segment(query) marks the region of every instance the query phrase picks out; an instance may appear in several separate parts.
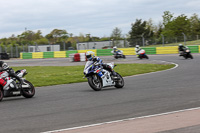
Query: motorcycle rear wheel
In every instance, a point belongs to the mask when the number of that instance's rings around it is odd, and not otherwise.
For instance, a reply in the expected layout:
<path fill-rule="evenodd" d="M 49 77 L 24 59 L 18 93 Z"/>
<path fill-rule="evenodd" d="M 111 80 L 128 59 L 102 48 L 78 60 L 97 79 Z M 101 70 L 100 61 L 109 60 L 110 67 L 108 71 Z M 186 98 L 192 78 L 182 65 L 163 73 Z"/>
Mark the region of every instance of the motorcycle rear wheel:
<path fill-rule="evenodd" d="M 122 88 L 124 85 L 124 80 L 122 76 L 118 73 L 116 73 L 118 78 L 120 79 L 114 82 L 116 83 L 115 86 L 117 88 Z"/>
<path fill-rule="evenodd" d="M 32 98 L 35 94 L 35 88 L 32 84 L 32 83 L 26 80 L 24 80 L 25 84 L 29 85 L 27 86 L 29 87 L 23 87 L 23 86 L 22 84 L 21 94 L 26 98 Z"/>
<path fill-rule="evenodd" d="M 96 91 L 100 91 L 102 88 L 102 83 L 100 77 L 95 74 L 95 75 L 90 76 L 88 79 L 88 83 L 92 89 Z"/>

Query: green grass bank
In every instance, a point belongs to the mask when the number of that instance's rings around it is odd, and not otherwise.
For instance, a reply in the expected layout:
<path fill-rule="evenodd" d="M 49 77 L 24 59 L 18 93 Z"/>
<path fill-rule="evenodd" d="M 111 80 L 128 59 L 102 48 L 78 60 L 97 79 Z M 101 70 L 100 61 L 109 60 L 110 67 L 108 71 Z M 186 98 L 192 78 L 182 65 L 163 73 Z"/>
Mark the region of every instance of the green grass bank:
<path fill-rule="evenodd" d="M 24 77 L 31 82 L 32 82 L 35 87 L 47 86 L 63 84 L 75 83 L 82 82 L 87 82 L 87 79 L 83 79 L 83 72 L 84 66 L 31 66 L 28 66 L 24 67 L 13 67 L 14 70 L 26 69 L 28 73 L 29 74 Z M 174 67 L 174 65 L 172 64 L 126 64 L 117 64 L 117 66 L 113 69 L 117 72 L 120 73 L 123 77 L 128 76 L 146 73 L 152 72 L 165 70 Z"/>

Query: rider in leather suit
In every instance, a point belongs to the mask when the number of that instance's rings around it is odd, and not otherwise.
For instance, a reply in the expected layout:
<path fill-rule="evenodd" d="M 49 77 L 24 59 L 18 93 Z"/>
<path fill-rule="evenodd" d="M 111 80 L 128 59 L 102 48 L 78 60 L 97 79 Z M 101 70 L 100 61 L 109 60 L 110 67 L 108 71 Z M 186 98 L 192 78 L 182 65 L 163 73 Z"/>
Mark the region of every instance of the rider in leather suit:
<path fill-rule="evenodd" d="M 15 74 L 14 70 L 7 65 L 8 64 L 3 61 L 0 61 L 0 84 L 3 88 L 5 90 L 11 89 L 8 87 L 10 83 L 8 82 L 7 82 L 6 78 L 3 74 L 3 73 L 6 74 L 7 74 L 7 76 L 13 77 L 17 79 L 20 83 L 21 84 L 23 83 L 21 79 Z M 21 86 L 17 86 L 18 88 L 22 86 L 20 85 Z"/>
<path fill-rule="evenodd" d="M 103 62 L 100 58 L 95 56 L 94 54 L 95 53 L 91 51 L 87 51 L 86 54 L 86 56 L 87 60 L 95 62 L 95 65 L 100 65 L 105 69 L 111 72 L 111 78 L 114 79 L 118 79 L 116 72 L 108 65 L 103 63 Z"/>

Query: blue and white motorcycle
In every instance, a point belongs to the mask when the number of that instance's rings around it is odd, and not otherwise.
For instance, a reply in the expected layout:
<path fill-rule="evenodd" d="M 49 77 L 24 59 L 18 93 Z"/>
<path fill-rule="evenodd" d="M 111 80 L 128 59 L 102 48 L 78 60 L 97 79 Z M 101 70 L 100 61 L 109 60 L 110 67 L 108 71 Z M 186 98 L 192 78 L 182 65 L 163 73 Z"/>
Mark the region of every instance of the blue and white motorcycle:
<path fill-rule="evenodd" d="M 115 51 L 111 51 L 111 53 L 113 53 L 115 59 L 122 58 L 126 59 L 125 58 L 127 57 L 123 54 L 123 51 L 122 50 L 118 50 L 114 52 Z"/>
<path fill-rule="evenodd" d="M 101 65 L 99 65 L 92 61 L 87 61 L 84 69 L 84 73 L 85 77 L 84 78 L 86 77 L 88 79 L 88 83 L 92 89 L 96 91 L 100 91 L 102 88 L 106 87 L 113 86 L 117 88 L 122 88 L 124 85 L 124 81 L 122 77 L 119 73 L 116 73 L 118 78 L 113 80 L 111 76 L 111 72 L 107 71 L 108 70 L 103 69 Z M 108 63 L 106 64 L 111 66 L 111 68 L 113 68 L 117 65 L 114 65 L 114 63 Z"/>

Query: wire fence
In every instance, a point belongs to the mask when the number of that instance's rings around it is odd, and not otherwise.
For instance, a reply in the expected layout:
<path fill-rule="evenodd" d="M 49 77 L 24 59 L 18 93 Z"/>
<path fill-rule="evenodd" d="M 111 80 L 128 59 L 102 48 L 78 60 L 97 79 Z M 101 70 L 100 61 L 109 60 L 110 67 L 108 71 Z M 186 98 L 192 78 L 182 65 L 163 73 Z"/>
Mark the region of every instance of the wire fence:
<path fill-rule="evenodd" d="M 129 46 L 134 47 L 137 45 L 144 46 L 155 45 L 166 46 L 164 45 L 173 46 L 178 44 L 176 43 L 182 43 L 186 45 L 188 41 L 199 41 L 199 42 L 194 42 L 200 44 L 200 39 L 200 35 L 194 35 L 186 36 L 183 32 L 183 35 L 181 36 L 176 36 L 178 37 L 173 36 L 167 37 L 169 36 L 164 36 L 162 35 L 161 37 L 157 38 L 153 37 L 151 38 L 147 38 L 143 37 L 131 39 L 127 40 L 129 41 Z"/>

